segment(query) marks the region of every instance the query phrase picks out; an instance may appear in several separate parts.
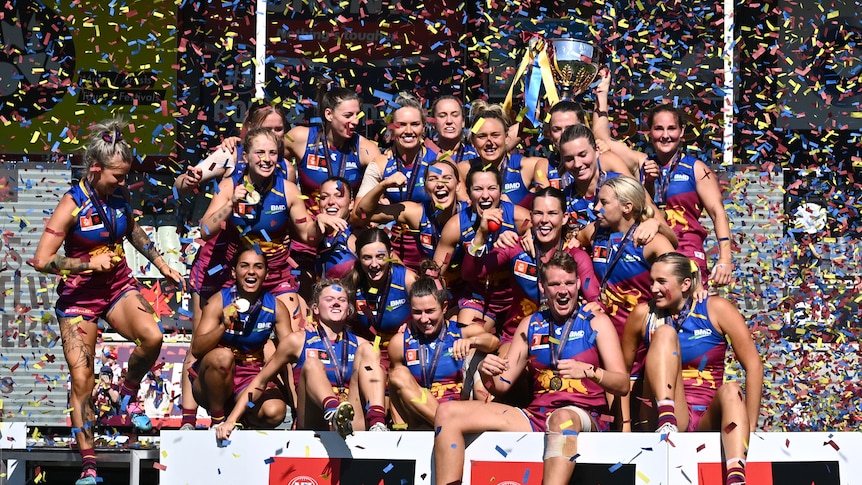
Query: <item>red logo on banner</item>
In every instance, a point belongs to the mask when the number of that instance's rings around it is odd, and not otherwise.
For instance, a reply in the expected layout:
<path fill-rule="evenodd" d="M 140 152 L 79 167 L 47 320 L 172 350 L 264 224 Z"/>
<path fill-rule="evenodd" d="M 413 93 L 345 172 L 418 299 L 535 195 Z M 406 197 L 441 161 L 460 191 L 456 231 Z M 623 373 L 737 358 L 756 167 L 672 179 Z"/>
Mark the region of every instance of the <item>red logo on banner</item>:
<path fill-rule="evenodd" d="M 471 461 L 471 483 L 483 484 L 494 483 L 498 485 L 516 485 L 541 483 L 543 476 L 543 462 L 499 462 Z"/>
<path fill-rule="evenodd" d="M 331 485 L 339 483 L 339 479 L 341 470 L 340 459 L 320 458 L 298 458 L 276 457 L 271 460 L 269 472 L 269 485 Z"/>

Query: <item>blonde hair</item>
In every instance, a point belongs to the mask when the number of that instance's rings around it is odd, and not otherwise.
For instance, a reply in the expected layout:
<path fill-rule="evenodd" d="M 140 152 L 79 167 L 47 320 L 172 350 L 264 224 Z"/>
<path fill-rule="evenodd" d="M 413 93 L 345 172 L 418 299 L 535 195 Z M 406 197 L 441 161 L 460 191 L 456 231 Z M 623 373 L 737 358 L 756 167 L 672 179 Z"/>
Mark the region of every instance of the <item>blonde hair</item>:
<path fill-rule="evenodd" d="M 643 222 L 654 217 L 655 214 L 651 206 L 646 205 L 646 191 L 642 185 L 636 180 L 630 177 L 624 176 L 619 176 L 606 181 L 602 186 L 607 186 L 615 192 L 617 198 L 621 204 L 632 204 L 634 214 L 639 222 Z"/>
<path fill-rule="evenodd" d="M 123 118 L 114 118 L 99 122 L 93 125 L 83 157 L 83 162 L 86 170 L 97 164 L 101 167 L 106 167 L 107 162 L 119 154 L 122 160 L 127 163 L 132 163 L 134 155 L 130 146 L 123 138 L 123 130 L 129 125 Z"/>
<path fill-rule="evenodd" d="M 480 118 L 491 118 L 498 119 L 504 125 L 504 130 L 508 130 L 511 123 L 507 115 L 500 104 L 490 104 L 483 100 L 476 100 L 471 103 L 470 112 L 470 121 L 473 125 Z"/>

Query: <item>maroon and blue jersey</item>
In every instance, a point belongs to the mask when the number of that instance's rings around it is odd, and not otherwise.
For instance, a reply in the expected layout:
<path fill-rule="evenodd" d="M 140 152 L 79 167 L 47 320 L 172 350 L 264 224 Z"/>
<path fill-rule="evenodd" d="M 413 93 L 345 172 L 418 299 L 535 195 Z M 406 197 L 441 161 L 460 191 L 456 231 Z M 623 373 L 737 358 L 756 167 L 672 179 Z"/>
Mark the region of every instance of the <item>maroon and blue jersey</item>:
<path fill-rule="evenodd" d="M 524 182 L 522 172 L 522 165 L 523 155 L 515 153 L 508 156 L 504 161 L 501 171 L 503 179 L 503 192 L 513 204 L 527 208 L 531 207 L 533 195 L 528 184 Z"/>
<path fill-rule="evenodd" d="M 310 212 L 317 213 L 313 209 L 317 204 L 317 195 L 321 186 L 330 176 L 341 175 L 348 180 L 355 194 L 361 184 L 363 173 L 363 168 L 361 164 L 359 148 L 360 144 L 360 135 L 356 133 L 340 148 L 330 148 L 320 127 L 315 125 L 309 127 L 308 132 L 306 150 L 298 164 L 298 175 L 299 185 L 303 194 L 307 196 L 306 204 Z"/>
<path fill-rule="evenodd" d="M 263 362 L 263 348 L 271 336 L 276 318 L 276 298 L 271 294 L 265 291 L 250 307 L 246 312 L 240 312 L 236 309 L 236 317 L 231 319 L 229 327 L 225 329 L 218 345 L 231 349 L 237 359 Z M 230 287 L 221 289 L 221 294 L 224 308 L 230 306 L 237 298 L 236 287 Z"/>
<path fill-rule="evenodd" d="M 401 163 L 393 156 L 388 159 L 384 168 L 381 178 L 383 180 L 399 171 L 403 173 L 408 181 L 407 186 L 395 187 L 390 187 L 384 192 L 384 196 L 392 203 L 403 202 L 409 200 L 416 202 L 420 202 L 430 201 L 430 197 L 425 190 L 425 177 L 429 164 L 437 159 L 437 153 L 425 146 L 421 147 L 416 160 L 408 168 Z"/>
<path fill-rule="evenodd" d="M 424 335 L 413 336 L 409 324 L 404 333 L 404 354 L 403 363 L 410 371 L 420 386 L 429 389 L 437 400 L 443 402 L 450 400 L 457 399 L 460 395 L 463 378 L 462 371 L 463 361 L 457 360 L 453 357 L 452 350 L 454 343 L 462 337 L 461 327 L 454 321 L 447 321 L 441 329 L 442 334 L 430 339 Z M 437 356 L 436 362 L 433 358 Z"/>
<path fill-rule="evenodd" d="M 316 272 L 323 278 L 333 278 L 340 279 L 349 274 L 352 269 L 357 258 L 353 252 L 349 248 L 348 242 L 352 232 L 350 225 L 345 231 L 339 231 L 333 235 L 328 235 L 324 237 L 318 249 L 316 260 Z"/>
<path fill-rule="evenodd" d="M 642 246 L 636 246 L 632 240 L 624 241 L 625 237 L 621 232 L 611 233 L 608 229 L 597 226 L 592 241 L 592 258 L 594 270 L 598 280 L 607 282 L 600 297 L 605 310 L 621 336 L 628 316 L 637 304 L 647 301 L 651 298 L 650 285 L 650 273 L 651 265 L 647 260 Z"/>
<path fill-rule="evenodd" d="M 342 378 L 341 387 L 348 388 L 353 371 L 353 366 L 359 343 L 356 335 L 349 331 L 344 331 L 342 337 L 331 343 L 331 355 L 316 326 L 305 329 L 305 341 L 302 350 L 294 367 L 294 382 L 298 383 L 304 363 L 310 358 L 315 358 L 321 361 L 325 368 L 327 377 L 331 386 L 335 387 L 339 385 L 338 380 L 340 370 L 336 366 L 340 366 L 346 371 Z M 345 355 L 347 359 L 345 363 L 344 359 Z"/>
<path fill-rule="evenodd" d="M 560 176 L 563 191 L 567 202 L 566 209 L 570 219 L 569 224 L 579 227 L 583 227 L 597 219 L 594 207 L 597 195 L 604 181 L 621 176 L 619 172 L 602 172 L 599 165 L 599 180 L 596 187 L 594 195 L 589 197 L 580 195 L 571 175 L 566 173 Z"/>
<path fill-rule="evenodd" d="M 691 310 L 678 325 L 677 331 L 679 339 L 683 381 L 687 403 L 691 406 L 708 406 L 723 382 L 727 347 L 725 336 L 716 329 L 708 316 L 708 297 L 701 302 L 694 304 Z M 649 347 L 652 335 L 658 326 L 667 324 L 673 325 L 669 318 L 658 316 L 653 306 L 648 314 L 644 340 L 645 345 Z"/>
<path fill-rule="evenodd" d="M 71 187 L 66 193 L 71 196 L 77 206 L 74 223 L 68 231 L 64 241 L 64 250 L 67 257 L 88 259 L 93 256 L 111 251 L 123 256 L 123 239 L 133 226 L 132 212 L 129 202 L 129 194 L 125 188 L 119 187 L 104 201 L 100 201 L 96 195 L 92 197 L 86 180 L 82 179 L 79 183 Z M 66 295 L 78 290 L 96 290 L 114 287 L 117 280 L 131 280 L 131 270 L 128 265 L 126 259 L 122 257 L 115 267 L 105 272 L 95 272 L 91 270 L 80 273 L 70 274 L 60 280 L 58 286 L 58 295 Z"/>
<path fill-rule="evenodd" d="M 533 400 L 526 409 L 534 428 L 540 425 L 540 431 L 544 431 L 544 425 L 547 415 L 559 408 L 571 405 L 577 406 L 589 412 L 604 414 L 609 414 L 604 388 L 589 379 L 575 379 L 561 378 L 562 384 L 559 390 L 552 390 L 550 381 L 557 375 L 551 352 L 555 351 L 559 357 L 557 361 L 568 359 L 574 359 L 600 368 L 601 364 L 596 343 L 596 333 L 592 328 L 590 322 L 592 314 L 584 310 L 583 306 L 576 311 L 575 318 L 567 335 L 563 335 L 565 323 L 556 323 L 548 310 L 533 315 L 530 319 L 527 331 L 527 339 L 529 356 L 527 368 L 532 386 Z"/>
<path fill-rule="evenodd" d="M 690 156 L 684 156 L 675 166 L 671 163 L 662 168 L 661 179 L 667 182 L 666 193 L 662 194 L 661 183 L 656 189 L 655 201 L 657 206 L 665 209 L 665 213 L 668 224 L 679 240 L 677 251 L 693 259 L 701 266 L 703 273 L 706 269 L 704 246 L 708 231 L 699 222 L 703 209 L 697 190 L 697 181 L 694 168 L 697 159 Z"/>
<path fill-rule="evenodd" d="M 357 323 L 362 330 L 359 334 L 381 334 L 387 342 L 412 315 L 408 299 L 408 294 L 406 284 L 406 276 L 407 270 L 405 266 L 395 263 L 390 263 L 391 278 L 388 287 L 381 289 L 378 294 L 372 294 L 368 288 L 357 288 L 356 293 Z"/>
<path fill-rule="evenodd" d="M 465 274 L 462 267 L 461 276 L 467 283 L 465 297 L 483 302 L 483 313 L 488 313 L 497 321 L 498 325 L 502 325 L 502 317 L 512 304 L 512 288 L 509 284 L 509 269 L 502 267 L 496 271 L 488 274 L 483 279 L 477 279 Z M 459 212 L 460 236 L 460 244 L 465 255 L 476 235 L 475 230 L 480 222 L 478 215 L 474 210 Z M 501 199 L 499 206 L 503 213 L 501 228 L 489 235 L 486 241 L 486 252 L 492 251 L 494 242 L 499 234 L 505 231 L 517 231 L 513 203 Z"/>

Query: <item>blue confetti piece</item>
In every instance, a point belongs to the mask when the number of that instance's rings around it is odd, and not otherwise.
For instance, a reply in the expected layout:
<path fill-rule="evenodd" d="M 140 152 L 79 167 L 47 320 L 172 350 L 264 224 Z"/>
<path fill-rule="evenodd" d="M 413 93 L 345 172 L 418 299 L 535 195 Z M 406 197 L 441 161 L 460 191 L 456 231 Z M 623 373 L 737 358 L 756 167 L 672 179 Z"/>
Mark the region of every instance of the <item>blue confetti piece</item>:
<path fill-rule="evenodd" d="M 207 271 L 208 275 L 211 276 L 217 273 L 223 269 L 223 265 L 220 264 L 216 266 Z"/>
<path fill-rule="evenodd" d="M 274 458 L 271 457 L 264 460 L 264 462 L 265 464 L 269 465 L 273 463 L 274 463 Z"/>
<path fill-rule="evenodd" d="M 522 484 L 526 485 L 528 483 L 530 475 L 530 470 L 529 468 L 525 470 L 524 476 L 522 480 Z"/>
<path fill-rule="evenodd" d="M 383 469 L 384 473 L 389 473 L 394 467 L 394 465 L 390 463 Z"/>
<path fill-rule="evenodd" d="M 508 453 L 498 445 L 495 448 L 498 453 L 500 453 L 503 457 L 507 457 Z"/>
<path fill-rule="evenodd" d="M 612 473 L 613 473 L 619 470 L 623 465 L 621 462 L 618 462 L 618 463 L 609 467 L 609 471 Z"/>

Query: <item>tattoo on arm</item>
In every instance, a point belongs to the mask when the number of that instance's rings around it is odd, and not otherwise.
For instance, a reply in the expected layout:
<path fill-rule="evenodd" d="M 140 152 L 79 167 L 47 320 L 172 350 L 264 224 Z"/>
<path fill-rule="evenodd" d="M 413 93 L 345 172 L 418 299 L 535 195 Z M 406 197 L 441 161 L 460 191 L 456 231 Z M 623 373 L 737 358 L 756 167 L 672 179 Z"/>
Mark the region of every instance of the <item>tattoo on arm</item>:
<path fill-rule="evenodd" d="M 210 228 L 219 226 L 222 222 L 226 221 L 233 211 L 233 203 L 229 201 L 225 206 L 220 209 L 210 216 L 209 220 L 205 224 Z"/>
<path fill-rule="evenodd" d="M 78 273 L 89 270 L 90 266 L 89 262 L 85 262 L 78 258 L 70 258 L 57 254 L 44 267 L 44 272 L 46 272 L 58 274 L 63 272 Z"/>
<path fill-rule="evenodd" d="M 139 225 L 135 225 L 133 230 L 129 237 L 129 240 L 136 249 L 150 261 L 154 263 L 161 256 L 154 244 L 149 238 L 144 230 Z"/>

